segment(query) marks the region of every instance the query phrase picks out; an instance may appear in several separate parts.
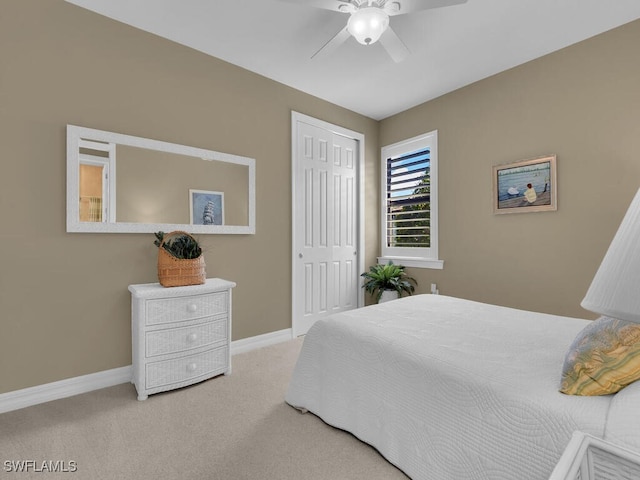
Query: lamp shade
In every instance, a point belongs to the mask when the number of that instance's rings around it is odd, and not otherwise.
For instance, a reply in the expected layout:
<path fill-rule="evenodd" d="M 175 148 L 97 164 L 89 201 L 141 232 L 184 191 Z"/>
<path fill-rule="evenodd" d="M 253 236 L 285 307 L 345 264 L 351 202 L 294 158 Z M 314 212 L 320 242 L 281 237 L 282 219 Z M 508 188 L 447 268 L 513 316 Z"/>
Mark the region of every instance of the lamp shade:
<path fill-rule="evenodd" d="M 590 286 L 586 295 L 581 304 L 587 310 L 614 318 L 640 323 L 640 189 L 636 194 Z"/>
<path fill-rule="evenodd" d="M 381 36 L 387 28 L 389 24 L 389 17 L 383 10 L 377 7 L 365 7 L 359 9 L 352 14 L 348 20 L 347 29 L 350 34 L 360 43 L 366 45 L 372 44 L 379 40 Z"/>

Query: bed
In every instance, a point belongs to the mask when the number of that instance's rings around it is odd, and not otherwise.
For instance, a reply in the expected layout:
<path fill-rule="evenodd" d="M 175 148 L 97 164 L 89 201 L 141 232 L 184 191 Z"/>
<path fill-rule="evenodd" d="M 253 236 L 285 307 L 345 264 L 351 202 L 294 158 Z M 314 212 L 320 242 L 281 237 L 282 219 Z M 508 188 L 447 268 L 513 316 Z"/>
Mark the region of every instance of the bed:
<path fill-rule="evenodd" d="M 567 349 L 579 332 L 590 322 L 586 320 L 525 311 L 440 295 L 415 295 L 397 300 L 337 314 L 316 322 L 306 335 L 285 399 L 292 407 L 315 414 L 328 424 L 347 431 L 376 448 L 384 457 L 414 480 L 541 480 L 549 477 L 575 431 L 616 442 L 640 452 L 640 385 L 633 384 L 616 394 L 586 397 L 561 394 L 558 390 L 560 372 Z"/>

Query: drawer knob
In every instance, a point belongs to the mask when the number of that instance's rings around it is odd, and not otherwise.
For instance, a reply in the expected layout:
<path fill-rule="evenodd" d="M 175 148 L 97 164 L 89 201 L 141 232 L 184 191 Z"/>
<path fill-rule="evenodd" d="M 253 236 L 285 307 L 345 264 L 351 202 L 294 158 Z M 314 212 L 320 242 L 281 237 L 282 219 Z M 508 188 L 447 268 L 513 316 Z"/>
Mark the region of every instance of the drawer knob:
<path fill-rule="evenodd" d="M 193 313 L 195 313 L 197 310 L 197 305 L 195 304 L 189 304 L 187 307 L 188 312 Z"/>
<path fill-rule="evenodd" d="M 187 341 L 190 342 L 194 342 L 196 341 L 198 337 L 196 333 L 191 333 L 187 335 Z"/>
<path fill-rule="evenodd" d="M 195 363 L 191 363 L 187 365 L 187 371 L 192 372 L 194 372 L 197 368 L 197 364 Z"/>

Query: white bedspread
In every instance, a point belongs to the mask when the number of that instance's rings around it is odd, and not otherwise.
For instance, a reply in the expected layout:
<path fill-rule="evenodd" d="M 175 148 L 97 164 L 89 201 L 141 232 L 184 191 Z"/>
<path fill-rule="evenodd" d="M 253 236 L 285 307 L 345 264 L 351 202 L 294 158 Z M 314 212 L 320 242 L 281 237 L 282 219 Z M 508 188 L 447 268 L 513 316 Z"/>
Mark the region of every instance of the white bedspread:
<path fill-rule="evenodd" d="M 338 314 L 316 323 L 307 334 L 286 395 L 286 402 L 295 407 L 309 410 L 331 425 L 348 431 L 375 448 L 413 479 L 446 480 L 542 480 L 548 478 L 575 429 L 603 438 L 611 396 L 591 397 L 566 396 L 558 392 L 560 373 L 565 353 L 576 335 L 589 321 L 524 311 L 438 295 L 418 295 Z"/>

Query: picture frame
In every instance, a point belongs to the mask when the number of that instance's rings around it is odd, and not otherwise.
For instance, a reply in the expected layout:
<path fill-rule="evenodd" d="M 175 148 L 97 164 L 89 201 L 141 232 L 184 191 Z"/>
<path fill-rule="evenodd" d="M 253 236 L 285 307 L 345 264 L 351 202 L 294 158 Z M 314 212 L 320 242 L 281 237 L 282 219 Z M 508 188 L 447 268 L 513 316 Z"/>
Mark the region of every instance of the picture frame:
<path fill-rule="evenodd" d="M 557 210 L 557 188 L 556 155 L 546 155 L 540 157 L 511 163 L 493 166 L 493 214 L 526 213 Z"/>
<path fill-rule="evenodd" d="M 190 216 L 190 225 L 224 225 L 224 192 L 190 189 L 189 192 Z"/>

